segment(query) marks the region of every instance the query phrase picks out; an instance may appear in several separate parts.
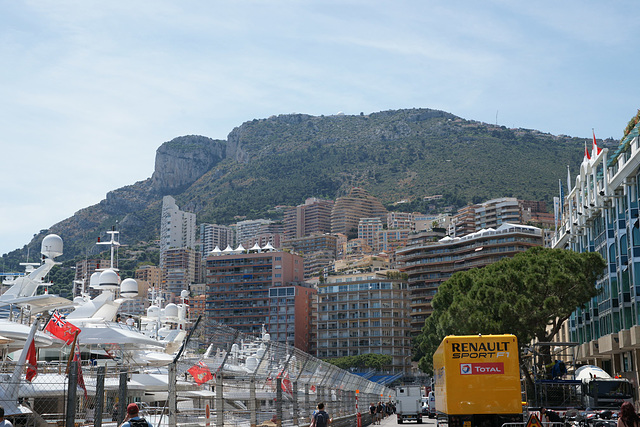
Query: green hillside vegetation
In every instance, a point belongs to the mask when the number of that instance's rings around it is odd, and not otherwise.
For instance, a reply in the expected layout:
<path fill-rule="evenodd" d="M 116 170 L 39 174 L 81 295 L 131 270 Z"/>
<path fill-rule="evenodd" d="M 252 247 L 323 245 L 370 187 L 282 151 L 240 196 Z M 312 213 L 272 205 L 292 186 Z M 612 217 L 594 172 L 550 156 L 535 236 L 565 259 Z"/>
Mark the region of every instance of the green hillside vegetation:
<path fill-rule="evenodd" d="M 409 109 L 351 116 L 342 115 L 318 117 L 300 114 L 284 115 L 247 122 L 232 131 L 227 140 L 227 156 L 194 182 L 172 194 L 182 210 L 197 213 L 198 222 L 230 224 L 241 218 L 281 218 L 282 212 L 273 207 L 299 205 L 308 197 L 336 198 L 347 194 L 352 187 L 359 186 L 378 198 L 390 209 L 421 212 L 446 206 L 458 208 L 466 204 L 506 196 L 551 202 L 558 193 L 558 179 L 566 183 L 567 165 L 576 171 L 583 154 L 584 138 L 557 136 L 533 130 L 508 128 L 462 119 L 446 112 L 426 109 Z M 167 190 L 157 189 L 149 179 L 113 191 L 99 204 L 83 209 L 73 216 L 37 234 L 28 246 L 37 251 L 42 238 L 50 231 L 59 234 L 65 241 L 65 259 L 79 255 L 90 256 L 96 253 L 95 241 L 100 234 L 116 224 L 121 233 L 121 243 L 134 245 L 142 241 L 152 246 L 159 235 L 161 200 Z M 163 147 L 187 153 L 199 144 L 189 144 L 190 137 L 181 137 L 165 143 Z M 5 269 L 24 260 L 27 246 L 5 257 Z M 231 146 L 240 148 L 242 162 L 236 161 L 229 152 Z M 423 196 L 444 195 L 441 200 L 424 202 Z M 615 145 L 613 140 L 603 142 L 603 146 Z M 401 199 L 409 202 L 396 205 Z"/>

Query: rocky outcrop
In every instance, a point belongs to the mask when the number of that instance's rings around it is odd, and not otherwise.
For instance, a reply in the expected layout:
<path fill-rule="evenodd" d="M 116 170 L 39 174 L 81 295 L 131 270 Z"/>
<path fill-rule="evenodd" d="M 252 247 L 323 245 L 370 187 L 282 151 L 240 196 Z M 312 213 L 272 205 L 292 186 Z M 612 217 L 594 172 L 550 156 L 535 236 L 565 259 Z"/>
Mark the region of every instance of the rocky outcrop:
<path fill-rule="evenodd" d="M 176 138 L 161 145 L 156 152 L 155 169 L 151 179 L 153 190 L 162 194 L 166 194 L 180 190 L 193 183 L 226 157 L 226 142 L 196 135 L 189 135 Z"/>

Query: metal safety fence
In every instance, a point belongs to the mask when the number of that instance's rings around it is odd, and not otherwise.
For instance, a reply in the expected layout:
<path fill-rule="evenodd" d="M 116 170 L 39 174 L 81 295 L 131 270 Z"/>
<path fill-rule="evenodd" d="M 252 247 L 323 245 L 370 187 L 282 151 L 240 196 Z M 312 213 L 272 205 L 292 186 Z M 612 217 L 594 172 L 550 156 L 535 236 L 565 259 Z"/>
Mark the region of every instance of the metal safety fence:
<path fill-rule="evenodd" d="M 38 375 L 29 382 L 21 375 L 15 376 L 11 362 L 5 362 L 0 368 L 0 404 L 13 415 L 7 416 L 16 426 L 63 427 L 95 426 L 116 427 L 124 420 L 128 403 L 137 402 L 141 415 L 155 427 L 174 426 L 201 426 L 210 427 L 235 426 L 250 427 L 307 426 L 318 402 L 324 402 L 327 410 L 334 419 L 334 426 L 355 425 L 356 412 L 367 413 L 370 402 L 393 400 L 394 396 L 391 389 L 336 367 L 288 345 L 272 341 L 265 329 L 257 336 L 241 333 L 229 327 L 209 321 L 197 322 L 184 346 L 172 354 L 140 349 L 134 357 L 123 352 L 119 358 L 96 357 L 90 347 L 82 348 L 82 360 L 69 363 L 38 363 Z"/>

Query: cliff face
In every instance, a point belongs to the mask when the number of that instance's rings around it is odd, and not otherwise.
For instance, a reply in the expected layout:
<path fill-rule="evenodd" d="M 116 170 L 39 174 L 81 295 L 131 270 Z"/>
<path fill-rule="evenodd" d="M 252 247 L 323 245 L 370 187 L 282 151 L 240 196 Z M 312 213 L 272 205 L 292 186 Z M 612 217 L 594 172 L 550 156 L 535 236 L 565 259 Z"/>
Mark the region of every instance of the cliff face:
<path fill-rule="evenodd" d="M 226 142 L 212 139 L 202 136 L 190 135 L 176 138 L 161 145 L 156 152 L 155 168 L 152 178 L 152 188 L 156 193 L 167 194 L 185 188 L 194 182 L 226 157 Z"/>

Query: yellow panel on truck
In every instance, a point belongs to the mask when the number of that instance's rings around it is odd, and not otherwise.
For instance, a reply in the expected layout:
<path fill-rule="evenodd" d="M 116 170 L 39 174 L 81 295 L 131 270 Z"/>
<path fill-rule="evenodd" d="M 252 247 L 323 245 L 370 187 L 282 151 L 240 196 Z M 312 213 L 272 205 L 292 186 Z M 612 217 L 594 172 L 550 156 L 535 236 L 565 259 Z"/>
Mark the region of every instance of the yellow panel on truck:
<path fill-rule="evenodd" d="M 503 422 L 512 421 L 522 421 L 521 391 L 518 347 L 516 336 L 508 335 L 499 335 L 446 336 L 433 356 L 435 383 L 436 406 L 438 413 L 444 416 L 464 416 L 448 421 L 455 425 L 473 426 L 478 425 L 499 425 Z"/>

